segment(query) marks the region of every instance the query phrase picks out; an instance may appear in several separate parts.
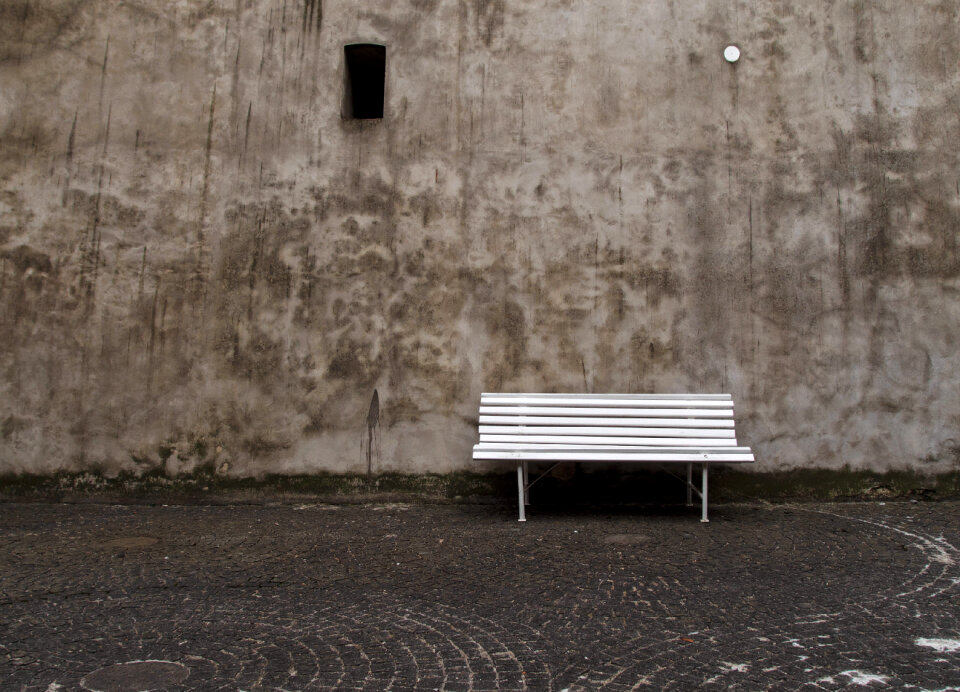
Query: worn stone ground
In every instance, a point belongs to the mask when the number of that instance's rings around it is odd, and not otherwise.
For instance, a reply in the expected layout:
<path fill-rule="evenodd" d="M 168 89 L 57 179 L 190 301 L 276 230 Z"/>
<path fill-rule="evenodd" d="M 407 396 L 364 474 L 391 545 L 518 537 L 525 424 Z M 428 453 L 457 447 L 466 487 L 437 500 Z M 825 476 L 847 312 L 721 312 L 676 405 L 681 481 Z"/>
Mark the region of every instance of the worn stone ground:
<path fill-rule="evenodd" d="M 149 506 L 0 504 L 0 674 L 3 690 L 144 689 L 152 684 L 170 689 L 286 690 L 319 689 L 575 690 L 580 689 L 874 689 L 960 690 L 960 502 L 900 503 L 717 506 L 708 525 L 698 523 L 696 510 L 669 508 L 549 510 L 536 507 L 526 525 L 517 523 L 513 507 L 466 505 Z"/>

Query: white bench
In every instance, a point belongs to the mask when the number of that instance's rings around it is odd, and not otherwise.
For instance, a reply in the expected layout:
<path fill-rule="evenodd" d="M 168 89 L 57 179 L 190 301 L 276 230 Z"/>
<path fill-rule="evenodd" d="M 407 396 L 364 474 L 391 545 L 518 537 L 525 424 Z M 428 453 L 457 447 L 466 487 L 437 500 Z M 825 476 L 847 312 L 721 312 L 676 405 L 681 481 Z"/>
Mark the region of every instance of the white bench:
<path fill-rule="evenodd" d="M 529 488 L 561 462 L 592 462 L 686 464 L 687 503 L 691 505 L 694 492 L 701 498 L 702 522 L 708 522 L 708 468 L 710 464 L 754 462 L 751 448 L 737 446 L 734 428 L 732 396 L 724 394 L 526 394 L 482 393 L 479 413 L 479 443 L 473 447 L 473 460 L 516 460 L 519 497 L 519 521 L 526 521 L 525 506 L 529 504 Z M 553 466 L 530 483 L 528 467 L 529 462 L 553 462 Z M 699 489 L 693 482 L 693 464 L 701 465 L 701 480 Z"/>

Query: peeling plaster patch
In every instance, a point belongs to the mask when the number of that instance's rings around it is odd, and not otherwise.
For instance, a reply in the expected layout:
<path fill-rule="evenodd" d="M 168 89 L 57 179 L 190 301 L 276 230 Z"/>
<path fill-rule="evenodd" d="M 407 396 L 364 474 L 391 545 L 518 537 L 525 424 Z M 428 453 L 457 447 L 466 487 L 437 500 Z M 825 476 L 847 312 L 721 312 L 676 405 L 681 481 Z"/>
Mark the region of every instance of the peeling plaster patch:
<path fill-rule="evenodd" d="M 919 646 L 931 648 L 942 653 L 947 652 L 949 653 L 960 652 L 960 639 L 932 638 L 918 638 L 915 643 Z"/>

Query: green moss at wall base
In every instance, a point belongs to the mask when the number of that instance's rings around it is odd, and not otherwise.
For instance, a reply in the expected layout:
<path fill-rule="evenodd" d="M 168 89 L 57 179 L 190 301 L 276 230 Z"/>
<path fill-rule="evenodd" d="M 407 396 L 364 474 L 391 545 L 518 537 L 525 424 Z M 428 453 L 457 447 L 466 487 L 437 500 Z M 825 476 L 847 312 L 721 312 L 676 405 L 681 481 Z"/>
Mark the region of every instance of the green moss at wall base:
<path fill-rule="evenodd" d="M 254 479 L 218 475 L 207 470 L 173 478 L 160 473 L 107 475 L 95 472 L 76 473 L 47 476 L 25 474 L 0 476 L 0 501 L 223 504 L 315 501 L 341 503 L 392 501 L 421 502 L 515 502 L 517 481 L 514 473 L 384 474 L 369 476 L 354 474 L 272 475 Z M 715 469 L 710 476 L 710 502 L 819 501 L 906 499 L 936 500 L 960 497 L 960 472 L 928 476 L 904 471 L 883 473 L 849 470 L 800 470 L 776 473 L 750 473 L 729 469 Z M 562 475 L 547 475 L 531 489 L 534 504 L 587 504 L 680 503 L 685 499 L 684 485 L 668 473 L 655 471 L 621 472 L 614 470 L 587 472 L 575 465 Z"/>

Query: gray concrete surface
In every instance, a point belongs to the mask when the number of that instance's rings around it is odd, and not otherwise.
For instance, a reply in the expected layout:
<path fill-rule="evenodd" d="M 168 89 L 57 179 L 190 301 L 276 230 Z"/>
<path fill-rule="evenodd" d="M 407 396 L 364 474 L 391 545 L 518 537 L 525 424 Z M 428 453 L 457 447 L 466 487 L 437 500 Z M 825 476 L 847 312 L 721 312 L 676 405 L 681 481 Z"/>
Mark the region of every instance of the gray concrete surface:
<path fill-rule="evenodd" d="M 215 507 L 0 504 L 0 676 L 4 690 L 138 689 L 203 690 L 439 689 L 454 690 L 732 689 L 749 690 L 960 689 L 960 503 L 904 503 L 717 506 L 708 526 L 685 508 L 558 511 L 541 509 L 524 526 L 515 521 L 513 507 L 399 505 Z"/>
<path fill-rule="evenodd" d="M 960 460 L 960 354 L 958 350 L 960 90 L 960 1 L 905 2 L 746 0 L 257 0 L 4 0 L 0 5 L 0 473 L 165 468 L 170 474 L 206 463 L 232 474 L 392 471 L 411 473 L 469 468 L 480 391 L 732 392 L 738 405 L 738 430 L 768 471 L 813 467 L 950 472 Z M 386 45 L 386 112 L 382 121 L 342 119 L 344 44 L 359 41 Z M 728 42 L 743 50 L 736 66 L 721 58 Z"/>

